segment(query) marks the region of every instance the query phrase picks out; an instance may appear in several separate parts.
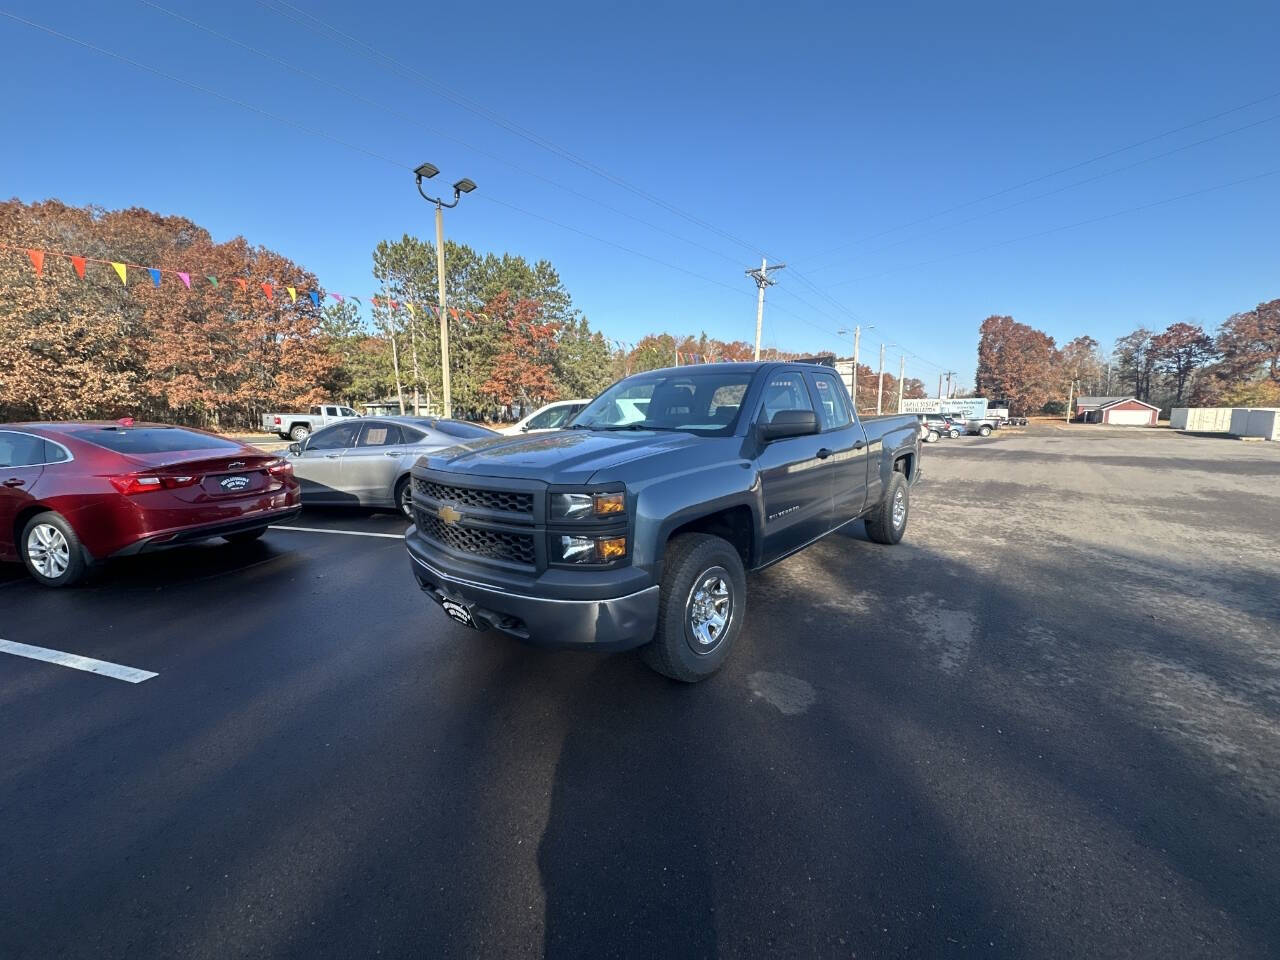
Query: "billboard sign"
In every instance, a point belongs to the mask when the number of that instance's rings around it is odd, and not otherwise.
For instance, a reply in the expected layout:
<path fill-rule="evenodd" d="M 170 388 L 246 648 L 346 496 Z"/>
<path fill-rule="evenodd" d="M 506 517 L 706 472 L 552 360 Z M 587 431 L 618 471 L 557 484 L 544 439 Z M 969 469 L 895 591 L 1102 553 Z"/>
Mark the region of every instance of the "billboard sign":
<path fill-rule="evenodd" d="M 986 417 L 988 408 L 987 398 L 958 398 L 950 399 L 928 398 L 913 399 L 903 398 L 901 413 L 911 414 L 926 413 L 943 413 L 969 419 L 980 419 Z"/>

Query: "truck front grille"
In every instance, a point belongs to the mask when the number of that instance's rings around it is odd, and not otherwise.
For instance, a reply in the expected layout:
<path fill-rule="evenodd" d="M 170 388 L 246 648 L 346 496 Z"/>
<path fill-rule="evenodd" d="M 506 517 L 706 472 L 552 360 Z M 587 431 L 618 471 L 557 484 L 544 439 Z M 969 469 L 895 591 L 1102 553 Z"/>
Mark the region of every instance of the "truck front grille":
<path fill-rule="evenodd" d="M 426 538 L 451 549 L 485 558 L 532 566 L 536 563 L 534 539 L 530 534 L 507 532 L 459 524 L 447 524 L 425 510 L 419 509 L 415 511 L 418 528 Z"/>
<path fill-rule="evenodd" d="M 448 503 L 502 512 L 532 515 L 534 506 L 532 493 L 523 492 L 481 489 L 455 486 L 418 478 L 414 480 L 417 493 L 440 503 Z"/>

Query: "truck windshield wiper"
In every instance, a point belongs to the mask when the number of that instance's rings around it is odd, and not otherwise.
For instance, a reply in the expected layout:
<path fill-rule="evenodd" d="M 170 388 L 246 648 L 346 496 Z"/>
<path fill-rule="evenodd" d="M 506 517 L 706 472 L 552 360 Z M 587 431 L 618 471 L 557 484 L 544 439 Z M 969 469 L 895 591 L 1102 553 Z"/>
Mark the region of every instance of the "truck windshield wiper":
<path fill-rule="evenodd" d="M 602 426 L 594 429 L 613 431 L 632 430 L 675 431 L 681 429 L 676 427 L 664 426 L 648 425 L 642 422 L 636 422 L 627 424 L 608 426 Z"/>

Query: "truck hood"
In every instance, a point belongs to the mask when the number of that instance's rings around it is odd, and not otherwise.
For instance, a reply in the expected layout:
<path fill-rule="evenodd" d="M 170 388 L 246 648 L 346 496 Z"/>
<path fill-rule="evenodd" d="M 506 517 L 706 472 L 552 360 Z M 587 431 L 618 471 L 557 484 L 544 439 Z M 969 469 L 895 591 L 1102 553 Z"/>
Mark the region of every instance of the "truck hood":
<path fill-rule="evenodd" d="M 673 453 L 704 443 L 705 439 L 686 433 L 658 431 L 609 431 L 565 430 L 533 435 L 485 437 L 426 455 L 418 462 L 430 469 L 487 476 L 542 480 L 551 484 L 580 484 L 589 482 L 597 472 L 644 457 Z"/>

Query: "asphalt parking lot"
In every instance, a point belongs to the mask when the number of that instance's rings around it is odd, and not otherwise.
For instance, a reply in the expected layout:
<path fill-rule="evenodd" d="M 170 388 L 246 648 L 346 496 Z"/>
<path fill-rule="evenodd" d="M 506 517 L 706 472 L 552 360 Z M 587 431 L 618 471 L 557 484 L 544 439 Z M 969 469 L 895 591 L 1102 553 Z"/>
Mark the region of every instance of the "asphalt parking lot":
<path fill-rule="evenodd" d="M 723 672 L 701 686 L 680 687 L 648 671 L 634 654 L 547 653 L 451 624 L 416 591 L 393 515 L 312 511 L 251 547 L 205 544 L 116 564 L 85 589 L 42 591 L 13 568 L 0 568 L 0 637 L 155 672 L 138 684 L 32 660 L 0 655 L 0 711 L 5 731 L 0 778 L 0 957 L 624 956 L 1273 957 L 1280 955 L 1280 449 L 1273 445 L 1099 427 L 1039 428 L 930 445 L 904 544 L 894 549 L 869 543 L 859 523 L 752 579 L 746 630 Z"/>

